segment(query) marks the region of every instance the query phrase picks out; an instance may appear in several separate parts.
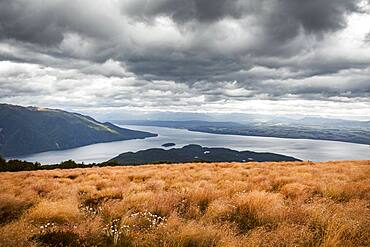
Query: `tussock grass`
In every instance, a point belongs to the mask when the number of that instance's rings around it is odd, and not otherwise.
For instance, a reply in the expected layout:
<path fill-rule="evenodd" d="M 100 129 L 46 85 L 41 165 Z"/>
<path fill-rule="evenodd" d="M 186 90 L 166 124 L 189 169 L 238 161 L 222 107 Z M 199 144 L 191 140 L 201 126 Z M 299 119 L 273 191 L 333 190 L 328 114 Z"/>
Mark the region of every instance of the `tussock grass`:
<path fill-rule="evenodd" d="M 370 161 L 344 161 L 323 163 L 301 162 L 269 163 L 250 163 L 246 164 L 232 163 L 163 165 L 154 165 L 135 167 L 112 167 L 65 170 L 35 171 L 0 174 L 0 246 L 164 246 L 168 247 L 221 246 L 370 246 Z"/>

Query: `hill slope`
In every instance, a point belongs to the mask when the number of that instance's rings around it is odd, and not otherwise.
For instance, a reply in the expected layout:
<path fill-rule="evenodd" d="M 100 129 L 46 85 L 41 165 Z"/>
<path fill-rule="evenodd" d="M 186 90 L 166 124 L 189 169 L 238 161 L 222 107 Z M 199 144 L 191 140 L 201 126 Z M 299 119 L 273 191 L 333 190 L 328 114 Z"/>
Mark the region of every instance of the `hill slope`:
<path fill-rule="evenodd" d="M 6 157 L 23 155 L 28 154 L 46 151 L 67 149 L 101 142 L 105 142 L 143 138 L 155 136 L 155 134 L 144 132 L 120 128 L 110 123 L 101 123 L 90 117 L 76 113 L 72 113 L 60 110 L 31 107 L 26 107 L 4 104 L 0 104 L 0 153 Z"/>
<path fill-rule="evenodd" d="M 159 163 L 178 163 L 202 161 L 205 162 L 245 162 L 256 161 L 260 162 L 269 161 L 300 161 L 297 159 L 292 157 L 271 153 L 259 153 L 248 151 L 243 151 L 241 152 L 234 150 L 223 148 L 213 148 L 201 147 L 201 146 L 192 144 L 185 146 L 182 148 L 174 148 L 167 150 L 159 148 L 155 148 L 136 152 L 137 153 L 127 152 L 122 154 L 110 160 L 111 161 L 116 162 L 122 165 L 137 165 Z"/>

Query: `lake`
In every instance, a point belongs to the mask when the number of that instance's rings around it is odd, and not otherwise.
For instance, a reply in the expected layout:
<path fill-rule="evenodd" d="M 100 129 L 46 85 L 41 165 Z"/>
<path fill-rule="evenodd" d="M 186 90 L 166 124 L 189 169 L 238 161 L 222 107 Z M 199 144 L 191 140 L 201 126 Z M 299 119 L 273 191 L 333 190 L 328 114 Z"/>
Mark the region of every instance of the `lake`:
<path fill-rule="evenodd" d="M 157 133 L 158 137 L 143 139 L 94 144 L 82 147 L 59 151 L 53 151 L 34 154 L 17 158 L 33 162 L 37 161 L 43 164 L 52 164 L 71 159 L 77 162 L 94 163 L 106 161 L 124 152 L 133 151 L 133 152 L 150 148 L 160 148 L 162 144 L 171 142 L 176 143 L 176 147 L 182 147 L 188 144 L 197 144 L 208 147 L 222 147 L 234 149 L 240 151 L 245 150 L 259 152 L 271 152 L 295 157 L 304 160 L 319 161 L 342 160 L 370 160 L 370 146 L 368 145 L 331 141 L 300 139 L 292 139 L 282 138 L 227 135 L 194 132 L 182 129 L 175 129 L 162 127 L 140 126 L 121 126 L 120 127 Z"/>

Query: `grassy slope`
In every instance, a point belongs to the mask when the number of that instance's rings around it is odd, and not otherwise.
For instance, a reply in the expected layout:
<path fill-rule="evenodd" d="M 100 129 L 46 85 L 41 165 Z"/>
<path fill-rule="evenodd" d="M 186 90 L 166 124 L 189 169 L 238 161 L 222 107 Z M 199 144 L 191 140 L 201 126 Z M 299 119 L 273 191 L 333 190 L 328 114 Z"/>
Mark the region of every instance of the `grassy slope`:
<path fill-rule="evenodd" d="M 0 246 L 37 246 L 37 242 L 53 246 L 61 241 L 72 246 L 86 245 L 113 246 L 370 246 L 370 161 L 344 161 L 342 162 L 312 163 L 304 162 L 231 164 L 223 163 L 203 164 L 159 165 L 135 167 L 112 167 L 66 170 L 38 171 L 0 174 Z"/>

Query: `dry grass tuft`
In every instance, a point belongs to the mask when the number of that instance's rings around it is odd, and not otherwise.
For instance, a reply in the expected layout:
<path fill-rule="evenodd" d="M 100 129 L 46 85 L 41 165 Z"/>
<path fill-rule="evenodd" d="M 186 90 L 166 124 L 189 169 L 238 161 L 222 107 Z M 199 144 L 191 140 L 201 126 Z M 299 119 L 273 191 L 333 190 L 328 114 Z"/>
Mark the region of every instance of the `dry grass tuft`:
<path fill-rule="evenodd" d="M 239 229 L 242 233 L 246 233 L 250 230 L 263 225 L 270 228 L 276 225 L 280 222 L 284 207 L 283 199 L 281 194 L 267 192 L 261 191 L 253 191 L 248 193 L 238 196 L 234 199 L 236 206 L 234 206 L 234 210 L 229 214 L 229 220 L 234 223 L 236 223 Z"/>
<path fill-rule="evenodd" d="M 0 173 L 0 246 L 139 246 L 192 247 L 221 246 L 225 247 L 246 246 L 370 246 L 370 161 L 344 161 L 340 162 L 314 163 L 310 162 L 260 163 L 237 164 L 233 163 L 158 165 L 135 167 L 116 167 L 7 173 Z"/>
<path fill-rule="evenodd" d="M 26 210 L 32 206 L 32 202 L 29 201 L 23 198 L 15 197 L 14 195 L 8 194 L 3 194 L 1 195 L 0 196 L 0 225 L 9 223 L 13 221 L 18 219 L 23 213 Z"/>
<path fill-rule="evenodd" d="M 59 224 L 68 223 L 73 223 L 78 222 L 82 215 L 78 208 L 77 202 L 68 200 L 64 200 L 62 201 L 55 201 L 57 202 L 49 201 L 43 201 L 38 204 L 32 208 L 26 216 L 29 221 L 35 224 L 42 224 L 46 223 L 51 222 Z"/>

